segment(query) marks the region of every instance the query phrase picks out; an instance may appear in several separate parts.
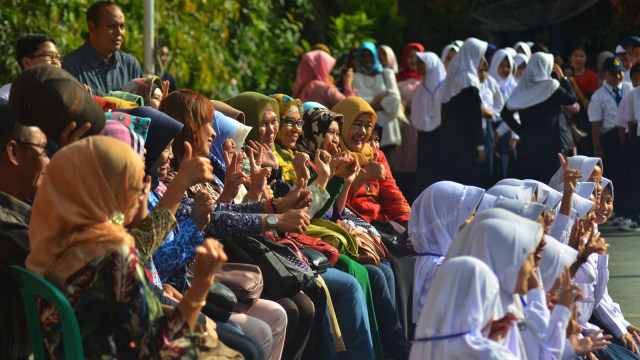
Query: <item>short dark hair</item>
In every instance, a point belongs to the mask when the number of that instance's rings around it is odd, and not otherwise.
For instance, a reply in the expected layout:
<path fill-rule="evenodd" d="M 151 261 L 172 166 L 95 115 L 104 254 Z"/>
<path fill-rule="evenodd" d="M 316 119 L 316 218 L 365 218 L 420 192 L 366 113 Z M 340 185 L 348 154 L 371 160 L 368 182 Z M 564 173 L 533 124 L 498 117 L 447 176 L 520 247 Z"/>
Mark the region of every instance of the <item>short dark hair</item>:
<path fill-rule="evenodd" d="M 531 53 L 533 54 L 537 52 L 543 52 L 548 53 L 549 51 L 548 47 L 543 43 L 539 42 L 535 42 L 533 46 L 531 48 Z"/>
<path fill-rule="evenodd" d="M 29 34 L 23 36 L 17 41 L 16 46 L 16 59 L 21 69 L 24 70 L 24 67 L 22 63 L 22 59 L 26 57 L 33 56 L 38 49 L 41 44 L 48 41 L 52 42 L 55 46 L 56 43 L 51 36 L 43 34 Z"/>
<path fill-rule="evenodd" d="M 96 3 L 95 3 L 88 8 L 86 13 L 86 17 L 87 23 L 90 21 L 94 23 L 96 25 L 98 25 L 99 21 L 100 12 L 103 7 L 108 6 L 114 5 L 116 6 L 118 5 L 114 2 L 110 1 L 100 1 Z"/>
<path fill-rule="evenodd" d="M 165 47 L 169 48 L 170 47 L 168 41 L 164 38 L 158 38 L 156 41 L 156 45 L 157 49 L 162 49 L 160 48 Z"/>
<path fill-rule="evenodd" d="M 9 141 L 14 140 L 23 140 L 24 134 L 24 128 L 16 119 L 13 113 L 10 108 L 9 104 L 0 104 L 0 153 L 3 153 Z"/>
<path fill-rule="evenodd" d="M 640 72 L 640 63 L 637 63 L 633 65 L 630 70 L 630 76 L 631 76 L 636 73 Z"/>
<path fill-rule="evenodd" d="M 640 43 L 634 43 L 632 47 L 632 51 L 636 49 L 636 48 L 640 48 Z"/>

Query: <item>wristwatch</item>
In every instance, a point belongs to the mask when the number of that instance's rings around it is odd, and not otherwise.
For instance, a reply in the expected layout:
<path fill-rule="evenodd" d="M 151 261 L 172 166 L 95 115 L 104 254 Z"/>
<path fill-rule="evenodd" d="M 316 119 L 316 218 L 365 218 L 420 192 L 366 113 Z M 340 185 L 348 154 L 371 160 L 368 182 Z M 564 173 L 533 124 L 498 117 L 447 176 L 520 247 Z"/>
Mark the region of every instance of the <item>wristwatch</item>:
<path fill-rule="evenodd" d="M 268 226 L 268 231 L 273 232 L 275 233 L 276 229 L 276 225 L 278 221 L 278 220 L 277 216 L 271 213 L 270 215 L 269 213 L 266 219 Z"/>

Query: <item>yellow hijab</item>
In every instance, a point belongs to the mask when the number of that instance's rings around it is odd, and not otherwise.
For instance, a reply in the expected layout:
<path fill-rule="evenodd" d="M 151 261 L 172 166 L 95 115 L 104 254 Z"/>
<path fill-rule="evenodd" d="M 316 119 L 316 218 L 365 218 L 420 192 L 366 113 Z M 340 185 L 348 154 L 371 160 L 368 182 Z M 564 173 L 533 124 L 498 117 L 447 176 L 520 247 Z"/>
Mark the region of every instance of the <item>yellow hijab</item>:
<path fill-rule="evenodd" d="M 125 213 L 140 194 L 144 172 L 142 160 L 139 155 L 123 142 L 116 139 L 103 136 L 90 136 L 63 148 L 55 154 L 47 168 L 45 177 L 38 191 L 33 205 L 29 231 L 31 252 L 26 261 L 27 268 L 46 278 L 61 288 L 68 277 L 93 260 L 124 246 L 135 246 L 134 239 L 130 236 L 122 225 Z"/>
<path fill-rule="evenodd" d="M 374 150 L 367 144 L 368 138 L 364 139 L 364 144 L 363 149 L 359 152 L 351 151 L 347 146 L 345 140 L 350 128 L 357 117 L 364 113 L 369 113 L 372 117 L 372 126 L 376 124 L 377 118 L 376 113 L 366 101 L 359 97 L 353 96 L 349 96 L 341 101 L 332 108 L 332 112 L 341 113 L 344 117 L 344 122 L 341 129 L 341 133 L 339 143 L 342 150 L 350 152 L 354 157 L 358 159 L 360 166 L 366 166 L 373 157 Z"/>

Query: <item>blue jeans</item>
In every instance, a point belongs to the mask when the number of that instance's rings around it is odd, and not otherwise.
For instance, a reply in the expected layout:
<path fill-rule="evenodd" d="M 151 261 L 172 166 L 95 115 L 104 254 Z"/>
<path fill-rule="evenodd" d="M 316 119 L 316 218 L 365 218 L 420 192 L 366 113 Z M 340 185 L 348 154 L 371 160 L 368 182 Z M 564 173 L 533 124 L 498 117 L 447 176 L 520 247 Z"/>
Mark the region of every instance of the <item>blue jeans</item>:
<path fill-rule="evenodd" d="M 330 267 L 325 274 L 320 275 L 327 285 L 346 348 L 346 352 L 339 353 L 341 359 L 374 359 L 373 345 L 370 331 L 370 327 L 364 294 L 362 289 L 356 279 L 352 276 L 346 273 Z"/>

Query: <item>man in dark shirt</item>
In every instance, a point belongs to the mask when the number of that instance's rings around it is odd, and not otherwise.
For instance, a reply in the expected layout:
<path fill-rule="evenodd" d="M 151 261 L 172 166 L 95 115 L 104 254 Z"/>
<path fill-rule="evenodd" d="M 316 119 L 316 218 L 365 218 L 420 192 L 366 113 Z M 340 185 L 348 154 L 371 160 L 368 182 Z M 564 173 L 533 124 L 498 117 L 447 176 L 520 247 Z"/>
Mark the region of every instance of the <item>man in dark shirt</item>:
<path fill-rule="evenodd" d="M 29 250 L 28 226 L 32 207 L 24 201 L 28 198 L 32 197 L 42 180 L 45 168 L 49 162 L 47 138 L 38 127 L 21 126 L 14 118 L 7 104 L 0 105 L 0 175 L 0 211 L 0 280 L 0 312 L 0 359 L 26 359 L 31 351 L 29 335 L 22 298 L 17 284 L 9 273 L 9 266 L 14 265 L 23 266 Z"/>
<path fill-rule="evenodd" d="M 143 77 L 142 67 L 134 57 L 120 50 L 125 34 L 125 18 L 119 7 L 111 1 L 101 1 L 92 5 L 87 11 L 87 22 L 89 30 L 89 39 L 81 46 L 65 56 L 62 67 L 83 83 L 90 87 L 94 95 L 103 96 L 113 90 L 119 90 L 130 80 Z"/>

